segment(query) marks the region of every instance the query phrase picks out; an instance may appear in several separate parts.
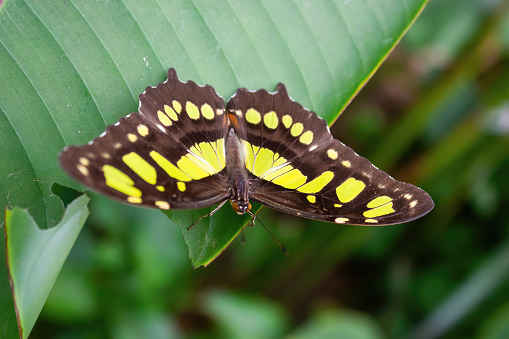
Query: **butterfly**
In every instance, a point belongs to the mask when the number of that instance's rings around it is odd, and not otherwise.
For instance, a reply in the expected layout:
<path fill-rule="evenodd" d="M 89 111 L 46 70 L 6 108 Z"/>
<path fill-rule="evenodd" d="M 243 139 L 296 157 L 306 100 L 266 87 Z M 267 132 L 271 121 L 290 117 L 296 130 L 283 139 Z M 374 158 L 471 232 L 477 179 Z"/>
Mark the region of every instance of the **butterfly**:
<path fill-rule="evenodd" d="M 178 79 L 175 69 L 169 68 L 167 80 L 154 87 L 149 87 L 140 95 L 139 112 L 124 117 L 86 145 L 65 147 L 60 156 L 60 165 L 70 176 L 93 190 L 126 203 L 165 210 L 196 209 L 231 202 L 233 210 L 239 214 L 250 213 L 252 200 L 276 210 L 297 216 L 340 224 L 365 225 L 386 225 L 411 221 L 428 213 L 435 206 L 429 195 L 420 188 L 394 179 L 333 137 L 325 121 L 290 98 L 284 85 L 280 83 L 273 94 L 265 90 L 251 91 L 244 88 L 238 89 L 225 106 L 225 102 L 210 85 L 201 86 L 192 81 L 183 82 Z"/>

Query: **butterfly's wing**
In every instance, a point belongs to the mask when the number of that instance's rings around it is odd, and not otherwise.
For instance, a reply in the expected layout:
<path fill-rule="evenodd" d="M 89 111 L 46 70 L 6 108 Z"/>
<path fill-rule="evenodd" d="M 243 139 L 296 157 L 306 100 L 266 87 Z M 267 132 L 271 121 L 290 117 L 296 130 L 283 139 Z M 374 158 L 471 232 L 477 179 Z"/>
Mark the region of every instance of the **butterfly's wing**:
<path fill-rule="evenodd" d="M 115 124 L 107 127 L 105 132 L 87 145 L 66 147 L 60 156 L 60 163 L 64 170 L 78 181 L 96 191 L 121 201 L 148 207 L 167 209 L 191 209 L 211 206 L 227 199 L 229 195 L 224 175 L 225 159 L 224 141 L 229 123 L 224 112 L 224 101 L 211 86 L 200 86 L 191 81 L 184 83 L 179 80 L 174 69 L 168 71 L 168 79 L 154 87 L 147 87 L 146 91 L 140 95 L 139 113 L 132 113 Z"/>
<path fill-rule="evenodd" d="M 374 166 L 366 159 L 358 155 L 351 149 L 333 138 L 325 121 L 289 98 L 284 84 L 279 84 L 276 92 L 272 93 L 262 90 L 252 92 L 240 88 L 228 103 L 227 110 L 233 126 L 243 142 L 246 153 L 246 166 L 250 174 L 250 199 L 280 211 L 304 217 L 343 224 L 366 225 L 381 225 L 401 223 L 418 218 L 429 212 L 433 207 L 433 202 L 429 195 L 418 187 L 396 180 Z"/>

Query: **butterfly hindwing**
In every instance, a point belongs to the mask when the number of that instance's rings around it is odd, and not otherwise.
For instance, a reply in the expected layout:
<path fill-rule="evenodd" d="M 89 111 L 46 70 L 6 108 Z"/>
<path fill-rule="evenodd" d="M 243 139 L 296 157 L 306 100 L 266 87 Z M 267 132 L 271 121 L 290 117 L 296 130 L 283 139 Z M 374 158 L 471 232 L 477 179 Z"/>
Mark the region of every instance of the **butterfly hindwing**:
<path fill-rule="evenodd" d="M 240 88 L 227 105 L 227 110 L 244 145 L 246 153 L 246 167 L 250 173 L 250 198 L 272 208 L 291 214 L 331 222 L 361 225 L 381 225 L 399 223 L 415 219 L 427 213 L 433 206 L 432 200 L 426 192 L 412 185 L 397 181 L 346 146 L 332 137 L 325 121 L 289 98 L 284 85 L 280 84 L 276 93 L 270 93 L 264 90 L 252 92 Z"/>
<path fill-rule="evenodd" d="M 63 151 L 60 157 L 61 166 L 73 177 L 87 186 L 110 197 L 141 206 L 165 209 L 192 209 L 214 205 L 227 199 L 229 195 L 226 179 L 224 175 L 225 159 L 224 138 L 227 128 L 224 111 L 224 100 L 218 96 L 210 86 L 199 86 L 193 82 L 181 83 L 174 70 L 170 69 L 167 81 L 155 87 L 148 87 L 140 97 L 140 114 L 133 113 L 121 119 L 117 124 L 109 126 L 101 136 L 84 146 L 70 146 Z"/>
<path fill-rule="evenodd" d="M 174 69 L 170 68 L 168 72 L 168 79 L 154 87 L 148 87 L 140 96 L 139 112 L 158 128 L 165 131 L 168 137 L 181 144 L 185 147 L 190 147 L 204 141 L 216 141 L 220 139 L 224 139 L 228 131 L 228 117 L 224 114 L 225 108 L 225 102 L 210 85 L 201 86 L 192 81 L 180 82 Z"/>
<path fill-rule="evenodd" d="M 288 160 L 303 154 L 323 143 L 332 139 L 327 124 L 324 120 L 317 117 L 315 113 L 306 109 L 296 102 L 290 99 L 284 85 L 280 83 L 275 93 L 270 93 L 265 90 L 260 90 L 253 92 L 243 88 L 239 89 L 227 104 L 227 109 L 231 121 L 237 135 L 251 144 L 258 147 L 262 145 L 282 157 Z"/>

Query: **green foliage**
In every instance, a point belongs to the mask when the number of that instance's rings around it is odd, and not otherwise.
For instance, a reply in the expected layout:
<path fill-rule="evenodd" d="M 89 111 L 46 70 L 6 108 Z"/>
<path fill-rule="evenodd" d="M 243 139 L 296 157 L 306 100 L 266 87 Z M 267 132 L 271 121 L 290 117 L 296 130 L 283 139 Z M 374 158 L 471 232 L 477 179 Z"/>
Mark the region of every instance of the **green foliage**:
<path fill-rule="evenodd" d="M 437 207 L 427 217 L 411 223 L 381 228 L 340 227 L 262 210 L 259 217 L 277 235 L 291 254 L 285 257 L 260 225 L 244 229 L 245 245 L 238 239 L 206 269 L 192 270 L 187 245 L 205 239 L 209 227 L 229 241 L 243 221 L 232 222 L 228 209 L 184 234 L 160 212 L 127 207 L 94 195 L 90 204 L 91 214 L 49 296 L 30 337 L 198 338 L 241 337 L 251 335 L 297 338 L 349 332 L 360 338 L 506 338 L 509 294 L 507 259 L 509 186 L 508 90 L 509 30 L 508 7 L 503 1 L 441 0 L 429 4 L 400 45 L 332 127 L 334 135 L 398 179 L 417 184 L 432 194 Z M 4 205 L 25 207 L 42 228 L 56 224 L 64 210 L 53 183 L 81 189 L 61 172 L 55 159 L 64 144 L 83 144 L 138 106 L 136 98 L 143 89 L 164 79 L 166 67 L 174 66 L 183 78 L 211 84 L 227 99 L 238 87 L 274 89 L 277 82 L 285 82 L 292 97 L 332 122 L 387 55 L 424 1 L 339 1 L 333 5 L 325 2 L 224 1 L 73 1 L 51 2 L 8 0 L 0 11 L 0 134 L 4 147 L 0 148 L 0 197 Z M 0 265 L 0 316 L 6 338 L 17 332 L 5 267 Z M 201 256 L 201 248 L 189 246 L 194 265 L 208 263 L 214 252 Z M 191 225 L 203 212 L 171 216 L 184 228 Z"/>

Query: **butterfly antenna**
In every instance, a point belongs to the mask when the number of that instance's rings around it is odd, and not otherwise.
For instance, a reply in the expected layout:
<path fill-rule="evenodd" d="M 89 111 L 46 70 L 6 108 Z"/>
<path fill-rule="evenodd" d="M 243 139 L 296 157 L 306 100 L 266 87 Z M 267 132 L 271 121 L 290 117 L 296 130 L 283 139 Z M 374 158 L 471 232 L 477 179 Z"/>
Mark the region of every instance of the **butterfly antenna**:
<path fill-rule="evenodd" d="M 256 220 L 260 222 L 260 223 L 270 235 L 276 242 L 281 249 L 285 255 L 289 255 L 289 253 L 283 245 L 275 235 L 271 232 L 269 228 L 267 228 L 261 220 L 256 215 L 249 211 L 248 213 L 249 213 L 252 218 L 253 226 L 255 221 Z"/>
<path fill-rule="evenodd" d="M 245 245 L 245 241 L 246 242 L 244 230 L 242 230 L 241 233 L 241 238 L 242 236 L 241 240 L 241 244 L 244 245 Z"/>

